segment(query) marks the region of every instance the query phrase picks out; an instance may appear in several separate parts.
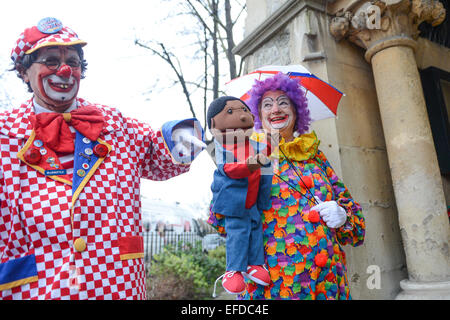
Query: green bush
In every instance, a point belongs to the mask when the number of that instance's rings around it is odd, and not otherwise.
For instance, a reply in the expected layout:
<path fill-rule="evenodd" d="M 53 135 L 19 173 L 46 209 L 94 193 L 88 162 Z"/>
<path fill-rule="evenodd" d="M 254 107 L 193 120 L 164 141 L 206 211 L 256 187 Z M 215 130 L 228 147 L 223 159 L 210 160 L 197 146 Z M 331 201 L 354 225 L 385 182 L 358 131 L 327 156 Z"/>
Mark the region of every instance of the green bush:
<path fill-rule="evenodd" d="M 147 281 L 148 299 L 206 299 L 211 297 L 213 285 L 217 277 L 224 273 L 225 269 L 225 247 L 221 246 L 206 253 L 202 251 L 200 241 L 194 246 L 188 245 L 184 248 L 177 248 L 170 245 L 165 247 L 162 253 L 154 256 Z"/>

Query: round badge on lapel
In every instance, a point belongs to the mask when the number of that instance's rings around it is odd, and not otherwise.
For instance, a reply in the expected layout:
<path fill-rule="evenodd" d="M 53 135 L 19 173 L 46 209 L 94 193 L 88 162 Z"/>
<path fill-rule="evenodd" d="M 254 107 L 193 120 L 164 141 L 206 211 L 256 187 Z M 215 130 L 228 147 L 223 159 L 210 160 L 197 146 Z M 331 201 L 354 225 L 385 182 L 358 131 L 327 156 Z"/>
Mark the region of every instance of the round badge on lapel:
<path fill-rule="evenodd" d="M 101 158 L 105 157 L 108 153 L 109 151 L 107 146 L 100 144 L 99 144 L 95 146 L 93 150 L 94 154 L 100 158 Z"/>
<path fill-rule="evenodd" d="M 86 144 L 87 144 L 91 143 L 91 140 L 89 138 L 85 137 L 81 140 Z"/>
<path fill-rule="evenodd" d="M 41 148 L 43 145 L 43 141 L 41 140 L 36 139 L 38 140 L 34 140 L 33 145 L 38 148 Z"/>
<path fill-rule="evenodd" d="M 77 169 L 77 175 L 80 177 L 84 177 L 86 173 L 83 169 L 79 169 L 78 171 Z"/>
<path fill-rule="evenodd" d="M 25 152 L 24 157 L 25 161 L 31 164 L 36 164 L 40 162 L 42 156 L 39 150 L 32 148 L 30 148 Z"/>

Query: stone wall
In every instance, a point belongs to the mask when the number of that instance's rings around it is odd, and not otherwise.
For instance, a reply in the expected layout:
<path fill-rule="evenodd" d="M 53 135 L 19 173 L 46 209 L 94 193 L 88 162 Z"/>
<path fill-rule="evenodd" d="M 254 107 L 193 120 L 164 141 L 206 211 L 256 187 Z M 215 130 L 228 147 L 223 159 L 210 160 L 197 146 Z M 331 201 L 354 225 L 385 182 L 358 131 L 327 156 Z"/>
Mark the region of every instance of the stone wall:
<path fill-rule="evenodd" d="M 343 179 L 352 193 L 353 197 L 363 206 L 364 213 L 366 220 L 366 237 L 365 244 L 360 248 L 347 248 L 349 274 L 353 296 L 362 299 L 394 299 L 400 290 L 399 281 L 407 277 L 405 258 L 398 223 L 398 219 L 383 132 L 373 75 L 370 65 L 365 61 L 363 51 L 349 42 L 337 42 L 329 35 L 327 28 L 322 36 L 325 42 L 326 62 L 329 82 L 342 90 L 346 95 L 341 101 L 336 122 L 337 134 Z M 380 289 L 374 288 L 366 284 L 374 269 L 379 267 L 381 272 Z M 323 14 L 321 21 L 325 24 L 327 19 Z"/>
<path fill-rule="evenodd" d="M 245 28 L 244 35 L 246 37 L 259 26 L 273 13 L 280 8 L 282 4 L 288 0 L 274 0 L 270 1 L 262 0 L 246 0 L 247 10 L 250 14 L 247 15 Z"/>
<path fill-rule="evenodd" d="M 426 39 L 420 38 L 418 40 L 418 47 L 415 53 L 417 64 L 419 69 L 425 69 L 432 66 L 438 68 L 442 70 L 450 73 L 450 59 L 446 59 L 442 57 L 450 57 L 450 49 L 439 45 Z M 450 206 L 450 176 L 442 176 L 443 187 L 447 206 Z M 447 91 L 443 93 L 447 96 L 450 96 L 450 89 L 442 87 L 442 89 Z"/>

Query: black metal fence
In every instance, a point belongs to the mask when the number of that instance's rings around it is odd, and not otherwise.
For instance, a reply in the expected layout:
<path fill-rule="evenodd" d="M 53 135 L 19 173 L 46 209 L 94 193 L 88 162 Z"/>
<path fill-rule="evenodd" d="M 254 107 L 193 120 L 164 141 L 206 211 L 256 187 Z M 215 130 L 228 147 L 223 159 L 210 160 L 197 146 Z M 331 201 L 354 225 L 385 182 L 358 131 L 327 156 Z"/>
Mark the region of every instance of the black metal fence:
<path fill-rule="evenodd" d="M 195 232 L 183 232 L 181 233 L 173 231 L 164 231 L 160 232 L 156 231 L 146 231 L 146 228 L 144 228 L 144 241 L 145 263 L 150 264 L 153 255 L 160 253 L 166 245 L 172 245 L 179 249 L 184 249 L 189 243 L 193 246 L 201 245 L 202 237 Z"/>

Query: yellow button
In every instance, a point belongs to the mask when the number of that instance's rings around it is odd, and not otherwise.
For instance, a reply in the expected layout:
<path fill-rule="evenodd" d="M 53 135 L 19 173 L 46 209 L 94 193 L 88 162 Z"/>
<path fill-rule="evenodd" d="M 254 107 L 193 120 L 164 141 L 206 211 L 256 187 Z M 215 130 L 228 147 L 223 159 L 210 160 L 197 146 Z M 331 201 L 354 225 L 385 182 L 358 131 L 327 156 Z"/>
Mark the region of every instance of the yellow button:
<path fill-rule="evenodd" d="M 74 246 L 75 250 L 79 252 L 83 252 L 86 248 L 86 242 L 81 238 L 77 238 L 74 242 Z"/>

